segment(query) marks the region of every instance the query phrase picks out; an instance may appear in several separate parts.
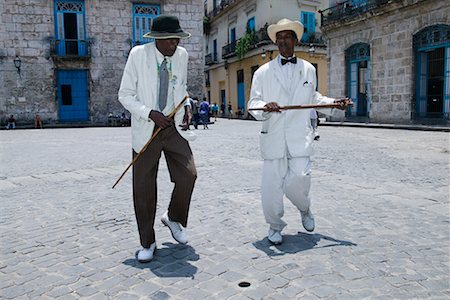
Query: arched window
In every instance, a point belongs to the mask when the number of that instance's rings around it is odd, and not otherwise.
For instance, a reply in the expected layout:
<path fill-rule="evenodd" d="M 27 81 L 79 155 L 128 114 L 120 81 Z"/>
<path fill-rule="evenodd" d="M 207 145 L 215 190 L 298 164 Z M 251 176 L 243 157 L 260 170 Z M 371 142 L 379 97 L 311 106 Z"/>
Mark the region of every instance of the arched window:
<path fill-rule="evenodd" d="M 347 73 L 346 86 L 347 84 L 347 96 L 353 100 L 354 106 L 348 109 L 347 114 L 348 117 L 353 116 L 359 116 L 368 117 L 368 104 L 370 100 L 370 92 L 369 88 L 370 80 L 370 45 L 365 43 L 357 43 L 348 48 L 345 52 Z"/>
<path fill-rule="evenodd" d="M 415 54 L 416 86 L 415 116 L 419 118 L 441 118 L 448 119 L 450 110 L 450 25 L 439 24 L 426 27 L 413 36 L 413 45 Z"/>

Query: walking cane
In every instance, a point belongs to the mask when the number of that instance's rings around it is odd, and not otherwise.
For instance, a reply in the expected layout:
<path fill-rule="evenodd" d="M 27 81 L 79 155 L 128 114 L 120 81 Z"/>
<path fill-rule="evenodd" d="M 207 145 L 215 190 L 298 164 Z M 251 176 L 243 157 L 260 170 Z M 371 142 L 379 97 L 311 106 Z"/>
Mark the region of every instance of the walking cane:
<path fill-rule="evenodd" d="M 151 143 L 161 130 L 161 129 L 162 128 L 158 127 L 153 134 L 149 140 L 144 146 L 140 152 L 136 155 L 125 170 L 112 187 L 113 190 L 115 187 L 120 181 L 129 169 L 137 160 L 145 150 L 146 150 L 150 143 Z M 185 96 L 181 102 L 176 106 L 168 116 L 170 118 L 174 117 L 176 113 L 183 105 L 183 104 L 188 97 L 189 96 Z"/>
<path fill-rule="evenodd" d="M 342 106 L 342 104 L 338 103 L 333 103 L 329 104 L 315 104 L 297 105 L 283 106 L 278 109 L 283 110 L 303 109 L 308 109 L 315 108 L 313 109 L 328 108 L 341 108 Z M 267 111 L 267 108 L 263 107 L 261 108 L 253 108 L 247 109 L 250 111 Z M 349 104 L 350 106 L 353 104 Z"/>

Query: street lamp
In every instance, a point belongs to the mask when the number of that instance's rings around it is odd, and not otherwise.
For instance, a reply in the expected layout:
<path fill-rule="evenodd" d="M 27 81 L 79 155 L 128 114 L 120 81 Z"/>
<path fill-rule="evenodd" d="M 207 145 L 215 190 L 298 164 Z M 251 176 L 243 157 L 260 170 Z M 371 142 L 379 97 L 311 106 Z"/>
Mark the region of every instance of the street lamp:
<path fill-rule="evenodd" d="M 14 62 L 14 66 L 18 69 L 17 70 L 20 77 L 21 64 L 22 62 L 19 56 L 16 55 L 16 56 L 13 61 Z"/>
<path fill-rule="evenodd" d="M 316 50 L 315 49 L 314 45 L 312 44 L 310 44 L 310 48 L 308 50 L 309 56 L 312 57 L 314 56 Z"/>

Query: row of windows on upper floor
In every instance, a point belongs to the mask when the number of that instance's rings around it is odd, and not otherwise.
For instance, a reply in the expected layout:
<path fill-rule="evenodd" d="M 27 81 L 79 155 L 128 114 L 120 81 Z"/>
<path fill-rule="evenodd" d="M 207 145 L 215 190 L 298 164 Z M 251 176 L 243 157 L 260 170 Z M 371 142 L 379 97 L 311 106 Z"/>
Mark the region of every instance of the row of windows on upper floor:
<path fill-rule="evenodd" d="M 85 19 L 85 5 L 84 0 L 56 0 L 54 5 L 55 21 L 55 38 L 52 42 L 52 54 L 56 56 L 65 57 L 65 56 L 86 57 L 90 57 L 90 41 L 86 38 Z M 135 3 L 132 7 L 132 17 L 133 31 L 132 46 L 149 42 L 151 40 L 143 37 L 144 34 L 150 31 L 152 20 L 161 13 L 161 9 L 159 5 L 153 4 L 145 4 Z"/>
<path fill-rule="evenodd" d="M 300 20 L 304 27 L 304 33 L 301 39 L 301 43 L 322 43 L 320 35 L 316 34 L 316 14 L 312 12 L 306 12 L 302 11 L 300 14 Z M 234 26 L 229 28 L 228 44 L 222 47 L 222 58 L 225 58 L 233 56 L 236 54 L 236 27 Z M 213 63 L 218 62 L 218 44 L 217 38 L 212 40 L 212 52 L 210 53 L 208 45 L 206 51 L 208 53 L 205 58 L 205 63 L 208 65 Z M 251 32 L 255 33 L 255 16 L 248 19 L 246 27 L 246 33 Z M 267 31 L 267 27 L 266 27 L 259 30 L 266 31 L 262 33 L 268 41 Z M 255 43 L 261 42 L 260 37 L 255 37 Z"/>

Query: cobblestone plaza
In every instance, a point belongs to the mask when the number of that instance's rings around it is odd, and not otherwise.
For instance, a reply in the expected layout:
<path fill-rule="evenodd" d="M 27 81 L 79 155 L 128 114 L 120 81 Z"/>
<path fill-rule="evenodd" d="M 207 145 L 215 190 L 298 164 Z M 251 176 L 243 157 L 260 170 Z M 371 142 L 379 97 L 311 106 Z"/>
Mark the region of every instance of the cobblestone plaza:
<path fill-rule="evenodd" d="M 178 246 L 159 219 L 167 207 L 171 189 L 166 165 L 162 158 L 159 176 L 159 203 L 155 228 L 158 248 L 153 262 L 139 265 L 133 257 L 139 243 L 131 195 L 131 171 L 113 191 L 112 186 L 129 162 L 131 155 L 131 132 L 129 127 L 0 131 L 0 189 L 1 193 L 0 228 L 0 299 L 246 299 L 403 299 L 407 298 L 448 299 L 450 295 L 449 276 L 449 132 L 438 132 L 326 126 L 320 128 L 321 140 L 317 142 L 313 165 L 312 207 L 316 220 L 316 230 L 310 234 L 303 230 L 298 212 L 289 202 L 285 202 L 285 221 L 289 224 L 283 232 L 285 242 L 279 246 L 271 246 L 266 239 L 267 230 L 260 203 L 260 181 L 262 162 L 259 155 L 258 136 L 259 122 L 220 119 L 207 130 L 197 130 L 198 138 L 191 144 L 196 161 L 198 176 L 192 202 L 188 227 L 189 244 Z M 250 287 L 239 287 L 240 282 L 250 282 Z"/>

